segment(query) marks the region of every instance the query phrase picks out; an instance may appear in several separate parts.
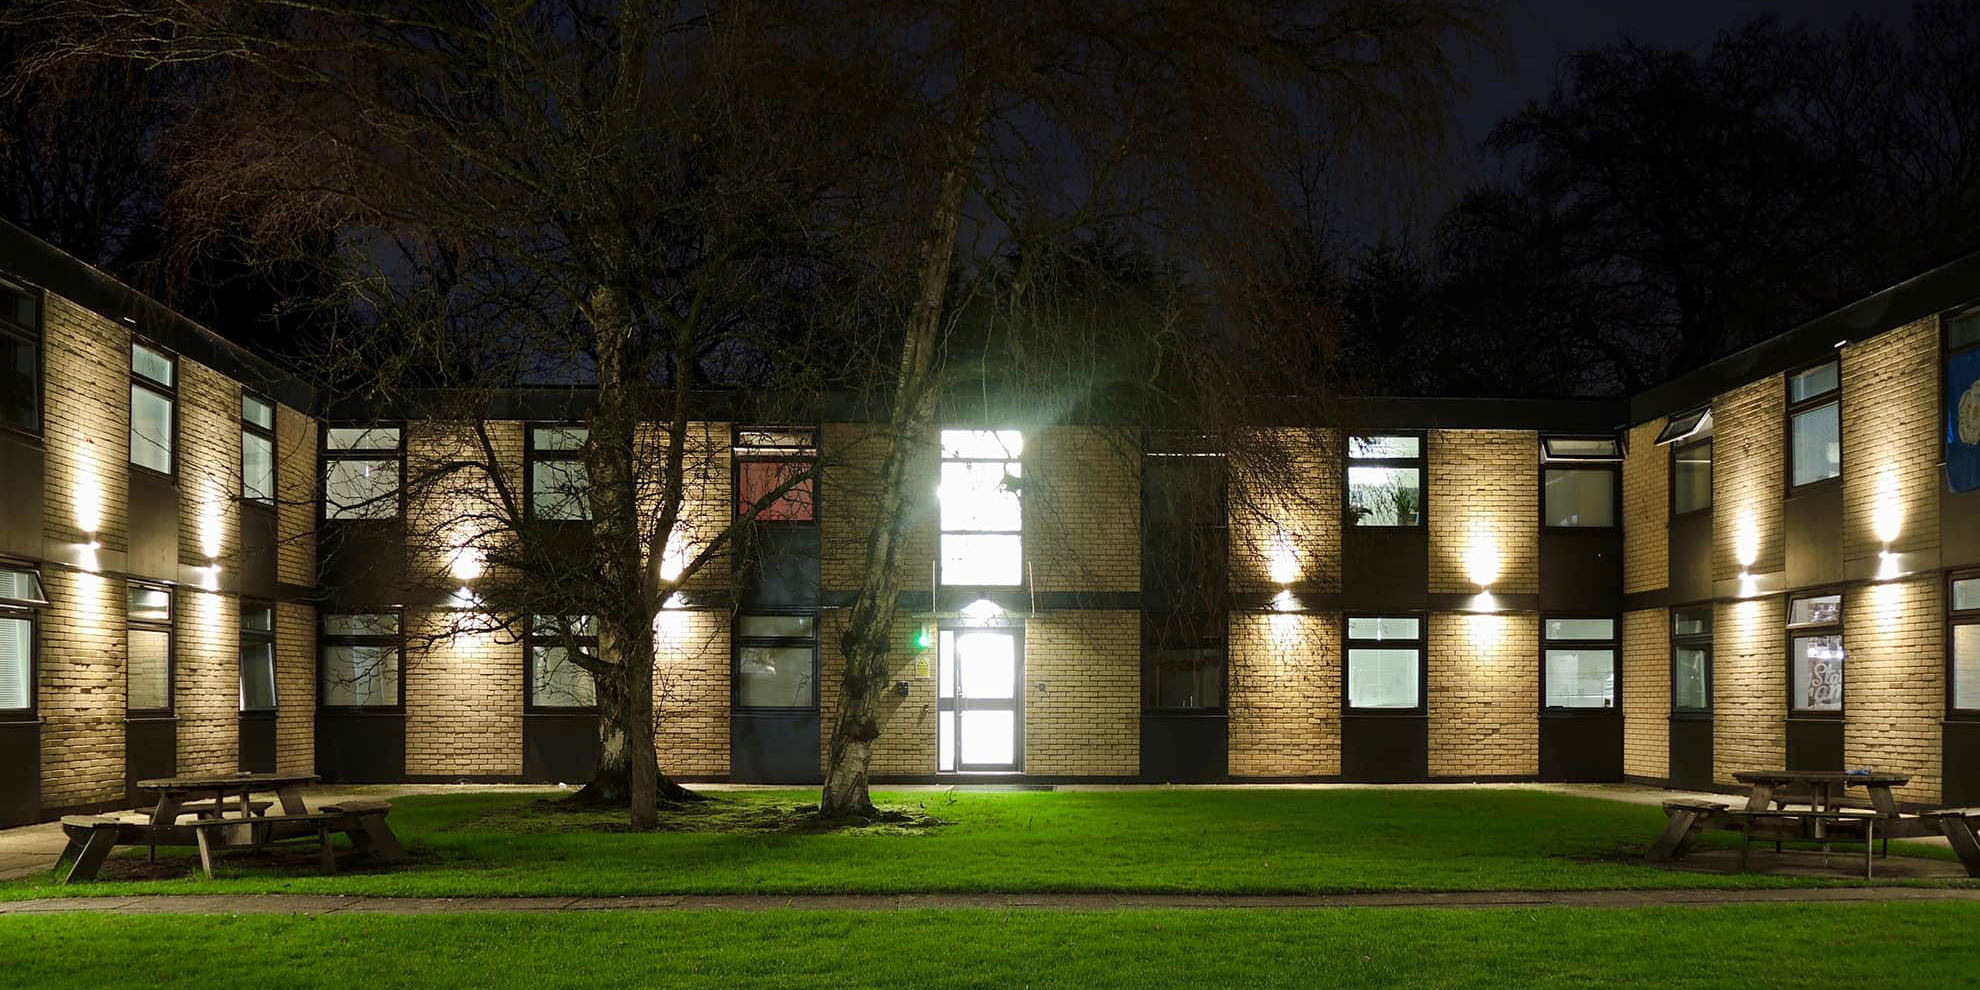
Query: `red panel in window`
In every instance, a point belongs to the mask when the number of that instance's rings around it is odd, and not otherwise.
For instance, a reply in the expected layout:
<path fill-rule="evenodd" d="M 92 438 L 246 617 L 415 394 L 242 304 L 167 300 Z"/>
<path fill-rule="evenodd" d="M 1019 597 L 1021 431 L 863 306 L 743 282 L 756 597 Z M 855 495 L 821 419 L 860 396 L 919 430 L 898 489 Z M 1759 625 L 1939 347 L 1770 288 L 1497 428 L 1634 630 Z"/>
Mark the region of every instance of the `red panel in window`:
<path fill-rule="evenodd" d="M 738 466 L 738 512 L 746 513 L 791 477 L 806 470 L 809 465 L 803 462 L 753 460 L 740 462 Z M 814 519 L 814 478 L 805 478 L 762 509 L 756 518 L 760 520 L 785 521 L 810 521 Z"/>

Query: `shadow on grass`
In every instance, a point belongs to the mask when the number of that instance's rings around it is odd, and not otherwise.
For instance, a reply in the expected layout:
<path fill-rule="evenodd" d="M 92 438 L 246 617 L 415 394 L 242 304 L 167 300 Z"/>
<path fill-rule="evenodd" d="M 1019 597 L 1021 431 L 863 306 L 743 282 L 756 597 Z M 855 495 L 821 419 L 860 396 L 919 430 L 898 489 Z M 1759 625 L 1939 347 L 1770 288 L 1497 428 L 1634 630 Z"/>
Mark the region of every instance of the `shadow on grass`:
<path fill-rule="evenodd" d="M 662 802 L 657 830 L 661 832 L 743 835 L 924 835 L 949 824 L 914 806 L 880 806 L 871 817 L 825 818 L 816 804 L 773 804 L 733 801 L 713 796 L 693 802 Z M 558 797 L 496 808 L 445 826 L 444 831 L 536 835 L 579 832 L 632 833 L 626 810 Z"/>

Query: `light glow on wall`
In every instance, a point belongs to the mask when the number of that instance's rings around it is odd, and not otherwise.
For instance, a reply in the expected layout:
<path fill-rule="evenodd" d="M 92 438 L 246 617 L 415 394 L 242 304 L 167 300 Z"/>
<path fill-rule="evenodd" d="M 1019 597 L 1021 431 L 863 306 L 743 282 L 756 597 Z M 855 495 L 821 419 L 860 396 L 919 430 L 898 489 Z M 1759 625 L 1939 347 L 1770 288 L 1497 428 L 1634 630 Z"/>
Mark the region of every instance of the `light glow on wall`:
<path fill-rule="evenodd" d="M 972 602 L 961 610 L 961 614 L 966 618 L 979 623 L 991 621 L 1000 618 L 1005 614 L 1003 608 L 996 603 L 988 599 L 979 598 Z"/>
<path fill-rule="evenodd" d="M 1751 568 L 1757 559 L 1759 539 L 1756 520 L 1751 509 L 1741 512 L 1735 528 L 1734 549 L 1736 558 L 1743 571 Z"/>
<path fill-rule="evenodd" d="M 688 555 L 684 542 L 670 536 L 661 557 L 660 566 L 660 576 L 663 581 L 673 582 L 679 580 L 685 569 L 688 559 Z"/>
<path fill-rule="evenodd" d="M 485 573 L 485 556 L 480 548 L 466 544 L 455 547 L 450 555 L 449 568 L 451 576 L 465 584 L 475 581 Z"/>
<path fill-rule="evenodd" d="M 1274 532 L 1267 554 L 1270 580 L 1281 585 L 1289 585 L 1298 580 L 1300 572 L 1297 551 L 1282 529 Z"/>
<path fill-rule="evenodd" d="M 1900 534 L 1903 521 L 1903 508 L 1900 496 L 1896 468 L 1892 466 L 1887 466 L 1880 472 L 1872 515 L 1873 530 L 1879 541 L 1886 545 L 1894 543 Z"/>
<path fill-rule="evenodd" d="M 1505 617 L 1495 614 L 1471 614 L 1465 616 L 1468 638 L 1474 647 L 1481 650 L 1495 649 L 1504 637 Z"/>
<path fill-rule="evenodd" d="M 210 563 L 221 557 L 224 525 L 224 502 L 228 497 L 218 490 L 218 484 L 209 479 L 200 505 L 199 536 L 202 554 Z"/>
<path fill-rule="evenodd" d="M 1480 522 L 1474 522 L 1463 561 L 1470 579 L 1482 588 L 1490 588 L 1500 577 L 1502 562 L 1497 542 L 1490 525 Z"/>
<path fill-rule="evenodd" d="M 101 526 L 103 491 L 96 463 L 95 447 L 93 441 L 85 441 L 79 451 L 76 484 L 73 488 L 75 517 L 78 528 L 92 538 L 89 542 L 94 543 L 94 538 Z"/>
<path fill-rule="evenodd" d="M 686 642 L 690 629 L 691 617 L 688 611 L 678 608 L 671 599 L 656 616 L 654 622 L 654 631 L 657 647 L 678 647 Z"/>

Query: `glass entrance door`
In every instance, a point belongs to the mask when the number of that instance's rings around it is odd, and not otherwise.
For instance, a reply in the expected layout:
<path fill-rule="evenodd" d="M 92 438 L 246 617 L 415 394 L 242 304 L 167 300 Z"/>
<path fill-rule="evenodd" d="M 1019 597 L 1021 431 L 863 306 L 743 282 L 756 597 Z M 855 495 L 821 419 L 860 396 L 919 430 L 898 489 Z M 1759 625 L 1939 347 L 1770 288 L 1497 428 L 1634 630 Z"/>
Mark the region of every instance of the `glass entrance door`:
<path fill-rule="evenodd" d="M 1020 643 L 1017 630 L 1004 628 L 943 629 L 939 634 L 938 717 L 938 765 L 941 772 L 1015 772 L 1021 763 L 1021 729 L 1018 690 L 1020 682 Z"/>

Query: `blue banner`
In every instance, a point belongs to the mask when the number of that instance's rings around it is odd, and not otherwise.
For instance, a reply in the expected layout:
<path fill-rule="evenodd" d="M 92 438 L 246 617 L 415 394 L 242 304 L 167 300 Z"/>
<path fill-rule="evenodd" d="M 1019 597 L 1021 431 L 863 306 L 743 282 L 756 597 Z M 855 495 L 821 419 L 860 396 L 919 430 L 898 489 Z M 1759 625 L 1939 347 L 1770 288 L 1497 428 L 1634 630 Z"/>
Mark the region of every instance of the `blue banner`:
<path fill-rule="evenodd" d="M 1972 349 L 1952 356 L 1948 363 L 1948 396 L 1945 439 L 1948 482 L 1952 490 L 1958 492 L 1980 489 L 1980 349 Z"/>

